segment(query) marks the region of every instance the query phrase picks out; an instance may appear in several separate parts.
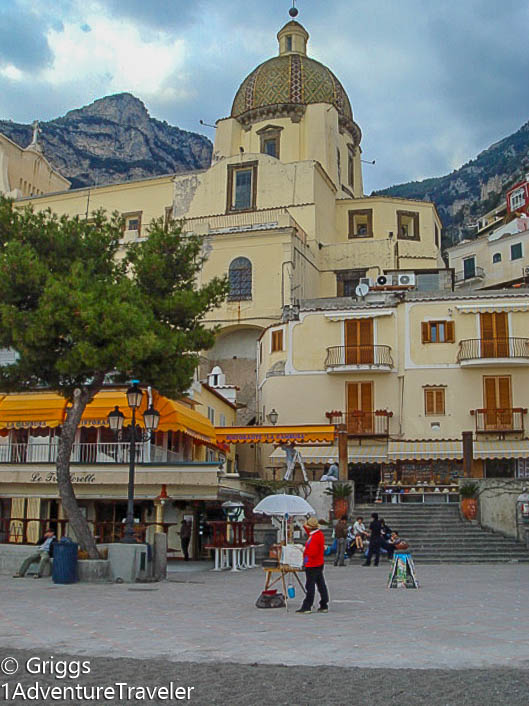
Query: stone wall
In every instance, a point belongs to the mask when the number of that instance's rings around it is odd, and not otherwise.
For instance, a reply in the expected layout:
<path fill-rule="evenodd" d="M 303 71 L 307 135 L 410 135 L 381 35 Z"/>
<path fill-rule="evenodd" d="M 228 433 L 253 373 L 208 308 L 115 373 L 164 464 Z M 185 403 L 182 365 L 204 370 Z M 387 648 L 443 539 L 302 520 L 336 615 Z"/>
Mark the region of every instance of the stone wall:
<path fill-rule="evenodd" d="M 0 575 L 13 575 L 20 567 L 25 558 L 31 554 L 36 552 L 39 547 L 35 546 L 8 544 L 0 544 Z M 78 573 L 79 581 L 84 582 L 105 582 L 110 580 L 110 562 L 107 560 L 82 560 L 78 562 Z"/>
<path fill-rule="evenodd" d="M 522 523 L 517 521 L 516 504 L 517 497 L 521 494 L 523 487 L 529 485 L 528 480 L 502 479 L 488 478 L 490 479 L 472 479 L 480 485 L 478 505 L 478 521 L 484 527 L 514 538 L 524 542 Z"/>

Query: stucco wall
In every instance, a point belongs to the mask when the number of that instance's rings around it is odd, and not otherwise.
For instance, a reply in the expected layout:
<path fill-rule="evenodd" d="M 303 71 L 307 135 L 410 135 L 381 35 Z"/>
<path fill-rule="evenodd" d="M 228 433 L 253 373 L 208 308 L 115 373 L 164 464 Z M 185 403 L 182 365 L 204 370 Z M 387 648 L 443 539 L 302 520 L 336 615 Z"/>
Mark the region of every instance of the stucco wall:
<path fill-rule="evenodd" d="M 478 511 L 478 520 L 482 526 L 518 539 L 522 539 L 522 525 L 517 526 L 516 517 L 516 499 L 522 492 L 523 487 L 529 485 L 528 480 L 500 479 L 481 479 L 476 482 L 480 485 Z"/>

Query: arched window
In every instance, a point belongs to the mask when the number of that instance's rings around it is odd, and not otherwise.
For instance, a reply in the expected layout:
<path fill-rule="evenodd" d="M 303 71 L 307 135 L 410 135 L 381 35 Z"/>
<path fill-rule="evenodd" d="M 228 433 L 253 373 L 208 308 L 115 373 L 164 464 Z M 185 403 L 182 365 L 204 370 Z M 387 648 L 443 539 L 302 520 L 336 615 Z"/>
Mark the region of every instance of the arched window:
<path fill-rule="evenodd" d="M 252 297 L 252 267 L 251 263 L 247 258 L 239 257 L 232 261 L 229 267 L 229 277 L 230 291 L 228 299 L 232 301 L 250 300 Z"/>
<path fill-rule="evenodd" d="M 501 253 L 494 253 L 492 258 L 492 262 L 494 263 L 498 263 L 502 261 L 502 257 Z"/>

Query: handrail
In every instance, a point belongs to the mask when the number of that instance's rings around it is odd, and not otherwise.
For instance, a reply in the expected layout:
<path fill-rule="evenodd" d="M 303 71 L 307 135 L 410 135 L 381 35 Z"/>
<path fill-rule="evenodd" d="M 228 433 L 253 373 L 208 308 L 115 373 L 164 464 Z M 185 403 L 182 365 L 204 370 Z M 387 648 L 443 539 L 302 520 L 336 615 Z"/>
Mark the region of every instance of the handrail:
<path fill-rule="evenodd" d="M 99 464 L 128 464 L 130 457 L 130 444 L 126 442 L 117 442 L 113 443 L 74 443 L 70 459 L 70 463 Z M 54 442 L 50 443 L 29 443 L 9 443 L 0 445 L 0 463 L 22 464 L 33 463 L 46 463 L 55 464 L 57 460 L 58 443 Z M 180 463 L 184 460 L 173 451 L 146 442 L 136 444 L 135 453 L 135 463 Z"/>
<path fill-rule="evenodd" d="M 455 281 L 456 283 L 473 279 L 483 279 L 485 276 L 485 269 L 477 265 L 474 270 L 474 274 L 467 276 L 465 276 L 466 273 L 464 271 L 460 271 L 455 274 Z"/>
<path fill-rule="evenodd" d="M 327 348 L 327 356 L 325 362 L 325 367 L 330 368 L 339 366 L 358 365 L 368 365 L 393 367 L 393 360 L 391 354 L 391 347 L 387 345 L 368 345 L 344 346 L 333 346 Z"/>
<path fill-rule="evenodd" d="M 470 410 L 470 414 L 476 418 L 476 432 L 524 432 L 524 416 L 527 412 L 526 408 L 517 407 L 515 408 L 503 408 L 489 409 L 483 408 L 474 410 Z"/>
<path fill-rule="evenodd" d="M 472 360 L 488 358 L 529 358 L 529 338 L 511 337 L 504 338 L 478 339 L 464 339 L 459 342 L 459 349 L 457 360 L 459 362 L 467 360 Z"/>
<path fill-rule="evenodd" d="M 343 424 L 346 426 L 348 435 L 358 437 L 389 436 L 389 420 L 393 415 L 392 411 L 382 410 L 378 410 L 371 412 L 365 412 L 361 410 L 355 410 L 350 412 L 346 412 L 334 411 L 326 414 L 332 424 Z"/>

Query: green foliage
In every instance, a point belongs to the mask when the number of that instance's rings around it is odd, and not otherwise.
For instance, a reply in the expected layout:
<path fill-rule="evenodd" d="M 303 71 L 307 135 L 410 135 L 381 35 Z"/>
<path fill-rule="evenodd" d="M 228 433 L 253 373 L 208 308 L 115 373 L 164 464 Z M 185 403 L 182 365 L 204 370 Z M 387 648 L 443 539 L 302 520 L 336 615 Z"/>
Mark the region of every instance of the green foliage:
<path fill-rule="evenodd" d="M 475 498 L 477 495 L 480 486 L 476 483 L 465 483 L 464 485 L 460 486 L 459 491 L 461 498 Z"/>
<path fill-rule="evenodd" d="M 162 220 L 151 223 L 149 238 L 125 249 L 119 244 L 123 223 L 116 214 L 109 218 L 100 210 L 89 220 L 18 208 L 10 201 L 0 197 L 0 346 L 17 350 L 18 358 L 15 364 L 0 368 L 0 388 L 5 391 L 46 386 L 70 397 L 74 388 L 81 387 L 99 376 L 114 373 L 117 380 L 135 377 L 158 388 L 162 393 L 176 395 L 188 389 L 200 351 L 213 346 L 214 332 L 202 325 L 204 315 L 222 302 L 228 291 L 227 281 L 216 278 L 199 287 L 196 281 L 203 262 L 200 237 L 182 235 L 179 224 L 164 225 Z"/>
<path fill-rule="evenodd" d="M 350 484 L 334 483 L 333 482 L 332 487 L 327 488 L 324 492 L 326 494 L 333 497 L 335 499 L 349 498 L 352 493 L 352 487 Z"/>

